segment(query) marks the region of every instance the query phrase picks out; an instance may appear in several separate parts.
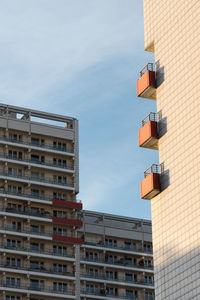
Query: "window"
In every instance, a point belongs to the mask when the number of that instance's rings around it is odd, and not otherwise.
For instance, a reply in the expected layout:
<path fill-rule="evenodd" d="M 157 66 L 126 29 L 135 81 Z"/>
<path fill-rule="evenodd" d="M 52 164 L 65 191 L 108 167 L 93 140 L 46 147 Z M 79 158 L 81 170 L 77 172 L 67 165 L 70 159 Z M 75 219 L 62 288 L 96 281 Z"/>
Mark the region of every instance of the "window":
<path fill-rule="evenodd" d="M 133 291 L 131 290 L 126 290 L 126 297 L 133 297 Z"/>
<path fill-rule="evenodd" d="M 149 292 L 145 292 L 145 300 L 154 300 L 154 297 L 153 293 Z"/>
<path fill-rule="evenodd" d="M 130 249 L 131 247 L 131 242 L 124 242 L 124 245 L 126 249 Z"/>
<path fill-rule="evenodd" d="M 34 251 L 38 251 L 39 249 L 39 244 L 37 243 L 31 243 L 30 245 L 30 249 Z"/>
<path fill-rule="evenodd" d="M 35 232 L 38 233 L 39 231 L 39 226 L 35 225 L 31 225 L 31 232 Z"/>
<path fill-rule="evenodd" d="M 127 274 L 126 272 L 125 276 L 125 280 L 128 281 L 133 281 L 133 277 L 132 274 Z"/>

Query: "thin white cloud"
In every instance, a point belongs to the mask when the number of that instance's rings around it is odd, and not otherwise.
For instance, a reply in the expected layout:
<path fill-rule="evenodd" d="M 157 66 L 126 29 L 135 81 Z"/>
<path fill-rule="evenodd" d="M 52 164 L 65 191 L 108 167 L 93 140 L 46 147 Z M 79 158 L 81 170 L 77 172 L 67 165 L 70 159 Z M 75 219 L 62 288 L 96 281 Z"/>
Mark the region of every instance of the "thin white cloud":
<path fill-rule="evenodd" d="M 134 27 L 137 17 L 139 4 L 135 1 L 129 0 L 124 1 L 118 0 L 69 0 L 37 0 L 17 0 L 5 0 L 1 1 L 0 18 L 0 70 L 0 97 L 16 103 L 25 105 L 34 100 L 34 104 L 41 101 L 41 97 L 44 93 L 58 82 L 69 82 L 76 74 L 109 56 L 120 55 L 120 53 L 127 53 L 133 51 L 133 44 L 140 38 Z"/>

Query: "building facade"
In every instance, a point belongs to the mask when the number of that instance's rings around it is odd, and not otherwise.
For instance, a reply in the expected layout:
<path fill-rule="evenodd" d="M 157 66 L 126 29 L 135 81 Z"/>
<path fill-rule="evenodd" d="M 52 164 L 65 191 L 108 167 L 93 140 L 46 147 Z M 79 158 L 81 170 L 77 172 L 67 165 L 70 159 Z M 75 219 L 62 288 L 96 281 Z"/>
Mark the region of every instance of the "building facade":
<path fill-rule="evenodd" d="M 111 300 L 120 299 L 145 300 L 154 300 L 154 282 L 152 245 L 151 222 L 146 220 L 118 216 L 96 212 L 87 211 L 83 211 L 83 226 L 80 231 L 84 238 L 84 242 L 81 248 L 80 270 L 81 288 L 81 293 L 82 299 L 107 299 Z"/>
<path fill-rule="evenodd" d="M 75 198 L 79 190 L 78 149 L 78 121 L 73 118 L 1 104 L 0 109 L 0 294 L 1 300 L 26 300 L 69 299 L 83 300 L 90 299 L 106 299 L 110 300 L 119 299 L 148 300 L 154 300 L 153 264 L 151 226 L 151 221 L 116 216 L 95 212 L 83 211 L 81 202 Z"/>
<path fill-rule="evenodd" d="M 141 184 L 141 196 L 145 199 L 151 199 L 154 257 L 155 283 L 155 290 L 156 300 L 175 300 L 179 299 L 190 300 L 200 299 L 200 200 L 200 186 L 199 182 L 200 168 L 200 85 L 199 61 L 200 35 L 200 0 L 189 1 L 181 0 L 177 1 L 153 0 L 143 0 L 144 12 L 145 50 L 154 52 L 155 58 L 155 69 L 151 63 L 141 72 L 137 87 L 139 97 L 155 99 L 157 103 L 157 113 L 151 114 L 144 119 L 139 135 L 140 139 L 139 144 L 143 147 L 159 150 L 159 166 L 154 165 L 145 172 L 145 177 Z"/>

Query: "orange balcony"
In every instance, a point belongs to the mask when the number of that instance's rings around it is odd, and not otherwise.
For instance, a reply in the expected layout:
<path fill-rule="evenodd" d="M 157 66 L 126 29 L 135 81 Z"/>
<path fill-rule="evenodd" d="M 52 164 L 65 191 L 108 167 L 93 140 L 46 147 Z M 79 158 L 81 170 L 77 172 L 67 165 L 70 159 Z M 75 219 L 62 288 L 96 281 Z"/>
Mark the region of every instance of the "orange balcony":
<path fill-rule="evenodd" d="M 150 200 L 160 193 L 160 166 L 154 164 L 144 172 L 144 179 L 141 181 L 140 185 L 141 193 L 141 198 L 143 199 Z"/>
<path fill-rule="evenodd" d="M 150 113 L 149 115 L 142 120 L 142 127 L 139 131 L 139 146 L 142 147 L 157 150 L 158 148 L 158 140 L 157 121 L 157 114 L 155 113 Z"/>
<path fill-rule="evenodd" d="M 156 100 L 156 83 L 155 72 L 153 69 L 153 63 L 148 63 L 140 72 L 140 77 L 137 81 L 137 96 L 139 97 Z"/>

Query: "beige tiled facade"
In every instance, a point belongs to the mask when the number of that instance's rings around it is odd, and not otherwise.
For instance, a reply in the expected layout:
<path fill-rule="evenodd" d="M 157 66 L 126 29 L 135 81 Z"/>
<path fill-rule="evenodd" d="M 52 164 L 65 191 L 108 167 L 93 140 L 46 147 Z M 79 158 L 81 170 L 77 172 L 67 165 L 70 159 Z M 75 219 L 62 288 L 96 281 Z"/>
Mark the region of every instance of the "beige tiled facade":
<path fill-rule="evenodd" d="M 157 65 L 156 77 L 157 85 L 157 109 L 162 115 L 159 144 L 159 161 L 164 164 L 164 172 L 161 176 L 161 193 L 151 200 L 153 233 L 155 277 L 155 288 L 156 300 L 196 300 L 200 299 L 200 169 L 200 48 L 200 0 L 188 0 L 143 0 L 144 10 L 145 50 L 154 52 Z M 165 127 L 165 132 L 162 132 L 162 123 Z"/>

